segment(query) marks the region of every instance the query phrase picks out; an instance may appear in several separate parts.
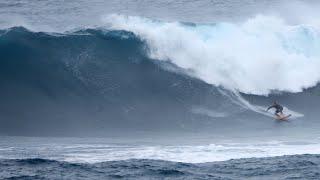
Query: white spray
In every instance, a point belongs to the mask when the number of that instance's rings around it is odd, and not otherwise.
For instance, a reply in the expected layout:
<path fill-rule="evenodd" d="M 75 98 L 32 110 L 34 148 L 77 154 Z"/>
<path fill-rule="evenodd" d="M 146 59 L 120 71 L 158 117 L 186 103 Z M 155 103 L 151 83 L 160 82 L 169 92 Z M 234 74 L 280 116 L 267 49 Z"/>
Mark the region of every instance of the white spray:
<path fill-rule="evenodd" d="M 221 23 L 213 25 L 198 25 L 192 26 L 174 22 L 161 22 L 139 17 L 127 17 L 119 15 L 106 16 L 105 20 L 113 29 L 126 30 L 133 32 L 146 42 L 150 49 L 150 57 L 159 60 L 167 60 L 188 71 L 194 76 L 210 84 L 236 90 L 243 93 L 261 95 L 266 95 L 274 90 L 292 92 L 301 92 L 305 88 L 314 86 L 320 81 L 320 31 L 314 27 L 305 25 L 300 25 L 292 26 L 288 25 L 281 19 L 273 17 L 259 16 L 242 23 L 237 24 L 227 23 Z"/>

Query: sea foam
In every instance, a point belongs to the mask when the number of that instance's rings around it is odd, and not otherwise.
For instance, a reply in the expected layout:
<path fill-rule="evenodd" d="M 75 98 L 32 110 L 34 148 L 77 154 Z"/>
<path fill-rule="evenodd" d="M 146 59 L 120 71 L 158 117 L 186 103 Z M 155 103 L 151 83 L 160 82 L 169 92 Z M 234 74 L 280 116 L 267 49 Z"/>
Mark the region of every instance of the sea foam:
<path fill-rule="evenodd" d="M 307 88 L 315 86 L 320 81 L 320 30 L 315 26 L 303 24 L 297 25 L 291 25 L 287 23 L 281 18 L 273 16 L 264 16 L 260 15 L 242 22 L 237 23 L 221 22 L 213 24 L 191 24 L 176 22 L 164 22 L 141 17 L 117 15 L 113 14 L 102 18 L 109 28 L 129 31 L 134 33 L 148 44 L 149 55 L 151 58 L 163 61 L 169 61 L 174 64 L 183 69 L 189 74 L 206 82 L 213 85 L 248 94 L 267 95 L 275 91 L 282 91 L 295 93 L 300 92 Z"/>

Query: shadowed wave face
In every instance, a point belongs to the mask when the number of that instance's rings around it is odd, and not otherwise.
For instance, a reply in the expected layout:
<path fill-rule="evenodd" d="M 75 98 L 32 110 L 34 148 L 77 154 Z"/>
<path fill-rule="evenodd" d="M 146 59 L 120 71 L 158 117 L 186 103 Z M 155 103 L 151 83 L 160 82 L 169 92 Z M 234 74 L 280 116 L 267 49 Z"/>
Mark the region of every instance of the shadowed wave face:
<path fill-rule="evenodd" d="M 145 56 L 146 47 L 139 39 L 130 32 L 118 31 L 85 30 L 68 34 L 51 34 L 31 32 L 20 27 L 2 31 L 0 39 L 1 69 L 0 73 L 1 89 L 1 124 L 2 132 L 12 132 L 20 134 L 29 133 L 34 133 L 33 129 L 43 133 L 49 130 L 58 133 L 71 129 L 76 133 L 85 129 L 94 132 L 104 131 L 112 129 L 116 130 L 133 129 L 137 130 L 152 129 L 181 129 L 184 123 L 198 125 L 192 121 L 199 118 L 191 113 L 192 107 L 204 103 L 215 106 L 214 101 L 210 102 L 207 96 L 213 100 L 216 91 L 210 86 L 200 81 L 165 70 Z M 201 119 L 209 120 L 205 117 Z"/>
<path fill-rule="evenodd" d="M 110 30 L 88 29 L 61 34 L 53 33 L 32 32 L 22 27 L 0 30 L 0 100 L 0 126 L 2 134 L 19 135 L 38 135 L 42 134 L 51 135 L 102 135 L 114 132 L 121 134 L 143 131 L 162 132 L 209 132 L 215 134 L 222 134 L 232 135 L 261 132 L 277 133 L 277 129 L 287 130 L 295 133 L 306 127 L 314 127 L 310 132 L 318 127 L 316 107 L 319 103 L 318 86 L 300 93 L 286 93 L 264 96 L 236 94 L 224 88 L 211 85 L 191 75 L 189 71 L 170 61 L 159 61 L 149 54 L 155 49 L 142 38 L 128 31 L 118 30 Z M 293 111 L 297 111 L 305 116 L 297 119 L 286 127 L 276 123 L 271 118 L 260 113 L 255 107 L 259 105 L 265 107 L 275 99 L 284 104 Z"/>

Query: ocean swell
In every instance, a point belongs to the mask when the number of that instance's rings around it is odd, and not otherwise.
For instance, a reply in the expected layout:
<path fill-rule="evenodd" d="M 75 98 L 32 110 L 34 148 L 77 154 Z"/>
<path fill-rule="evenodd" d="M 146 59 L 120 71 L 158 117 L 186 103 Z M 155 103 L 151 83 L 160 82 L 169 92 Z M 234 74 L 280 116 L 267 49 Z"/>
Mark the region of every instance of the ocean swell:
<path fill-rule="evenodd" d="M 296 156 L 287 156 L 271 158 L 257 158 L 234 160 L 220 162 L 197 164 L 152 160 L 137 159 L 122 161 L 114 161 L 92 164 L 86 164 L 62 162 L 45 159 L 26 159 L 0 160 L 0 166 L 4 171 L 0 172 L 0 178 L 11 179 L 63 179 L 67 178 L 74 179 L 116 179 L 120 178 L 129 179 L 213 179 L 260 179 L 262 176 L 267 179 L 317 179 L 319 176 L 319 169 L 320 159 L 319 155 L 298 155 Z M 52 173 L 52 171 L 57 171 L 60 173 Z"/>
<path fill-rule="evenodd" d="M 1 83 L 0 96 L 2 101 L 0 105 L 1 125 L 1 133 L 26 134 L 39 134 L 53 132 L 59 134 L 65 132 L 72 134 L 103 134 L 115 131 L 122 135 L 124 129 L 129 130 L 185 131 L 190 132 L 199 130 L 213 132 L 220 135 L 248 132 L 254 132 L 261 128 L 271 130 L 274 122 L 270 120 L 273 114 L 264 111 L 274 98 L 285 106 L 285 113 L 291 113 L 293 118 L 302 117 L 305 113 L 309 119 L 302 124 L 316 128 L 319 97 L 317 94 L 319 86 L 309 89 L 302 93 L 292 93 L 272 94 L 268 97 L 263 96 L 245 95 L 232 87 L 220 84 L 218 88 L 196 74 L 204 61 L 193 56 L 195 61 L 191 61 L 187 68 L 182 67 L 170 57 L 158 59 L 151 53 L 159 51 L 152 48 L 150 43 L 135 32 L 123 30 L 105 29 L 84 29 L 77 31 L 60 33 L 33 32 L 21 27 L 0 30 L 0 79 Z M 229 82 L 224 80 L 231 77 L 227 72 L 223 72 L 219 67 L 214 67 L 215 72 L 210 69 L 213 64 L 207 63 L 207 73 L 218 73 L 217 77 L 225 75 L 219 82 Z M 184 56 L 181 47 L 192 45 L 181 41 L 180 45 L 175 49 L 182 64 L 188 56 Z M 192 33 L 199 25 L 175 24 L 179 30 L 189 28 Z M 235 61 L 217 61 L 223 67 Z M 159 38 L 167 39 L 168 33 L 159 32 Z M 278 82 L 265 80 L 266 85 Z M 172 39 L 175 43 L 182 37 L 177 35 L 177 39 Z M 311 54 L 311 61 L 318 55 Z M 249 78 L 242 80 L 252 84 Z M 295 81 L 295 85 L 303 83 L 303 81 Z M 242 69 L 234 66 L 235 72 Z M 314 80 L 316 76 L 310 76 L 309 80 Z M 164 49 L 168 43 L 164 40 Z M 232 128 L 236 126 L 237 132 Z M 303 74 L 308 76 L 308 71 Z M 216 27 L 211 25 L 207 28 Z M 193 66 L 198 68 L 196 71 Z"/>
<path fill-rule="evenodd" d="M 162 130 L 191 129 L 202 127 L 202 123 L 193 123 L 194 119 L 201 120 L 205 123 L 211 120 L 208 116 L 191 112 L 194 106 L 199 106 L 220 111 L 226 106 L 230 106 L 226 102 L 213 87 L 203 82 L 176 72 L 176 67 L 167 63 L 159 63 L 147 57 L 146 53 L 147 49 L 146 45 L 131 32 L 93 29 L 85 29 L 73 32 L 58 33 L 33 32 L 21 27 L 2 30 L 0 38 L 0 79 L 1 83 L 0 96 L 2 100 L 1 107 L 1 133 L 9 132 L 15 134 L 38 134 L 50 132 L 69 132 L 73 134 L 82 134 L 86 132 L 102 134 L 114 131 L 122 133 L 119 129 L 135 130 L 142 129 Z M 72 132 L 67 130 L 72 127 Z"/>

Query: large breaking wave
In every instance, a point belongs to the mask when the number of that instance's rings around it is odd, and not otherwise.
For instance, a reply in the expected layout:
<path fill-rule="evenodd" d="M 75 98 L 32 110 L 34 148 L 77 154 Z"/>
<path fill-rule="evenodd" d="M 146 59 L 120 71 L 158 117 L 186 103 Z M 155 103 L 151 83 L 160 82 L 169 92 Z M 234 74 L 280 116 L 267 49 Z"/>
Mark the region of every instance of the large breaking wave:
<path fill-rule="evenodd" d="M 173 130 L 211 132 L 222 136 L 238 133 L 268 129 L 274 131 L 274 125 L 269 116 L 274 116 L 264 111 L 266 106 L 276 99 L 286 106 L 286 113 L 291 113 L 295 118 L 307 113 L 309 121 L 296 121 L 302 126 L 307 124 L 316 128 L 314 118 L 318 116 L 316 108 L 318 104 L 318 87 L 312 88 L 319 80 L 319 30 L 310 26 L 290 26 L 274 18 L 258 17 L 242 24 L 221 23 L 208 25 L 201 25 L 186 23 L 167 23 L 136 17 L 112 16 L 106 17 L 107 28 L 85 29 L 70 32 L 58 33 L 33 32 L 21 27 L 0 30 L 0 78 L 1 84 L 0 95 L 2 100 L 1 107 L 1 132 L 5 134 L 11 132 L 19 134 L 31 133 L 46 133 L 53 130 L 58 135 L 63 132 L 76 133 L 109 133 L 106 129 L 123 133 L 122 129 L 149 130 Z M 272 29 L 263 28 L 266 23 L 273 24 Z M 299 94 L 305 88 L 310 88 Z"/>
<path fill-rule="evenodd" d="M 249 94 L 263 95 L 267 95 L 275 91 L 300 92 L 307 88 L 315 86 L 320 81 L 320 31 L 316 26 L 301 24 L 303 25 L 290 25 L 280 18 L 265 16 L 258 16 L 241 23 L 221 23 L 202 25 L 173 22 L 162 22 L 144 18 L 116 15 L 111 15 L 104 18 L 105 22 L 114 29 L 131 31 L 137 35 L 148 44 L 150 51 L 150 57 L 161 60 L 169 61 L 181 68 L 185 69 L 190 74 L 210 84 Z"/>

